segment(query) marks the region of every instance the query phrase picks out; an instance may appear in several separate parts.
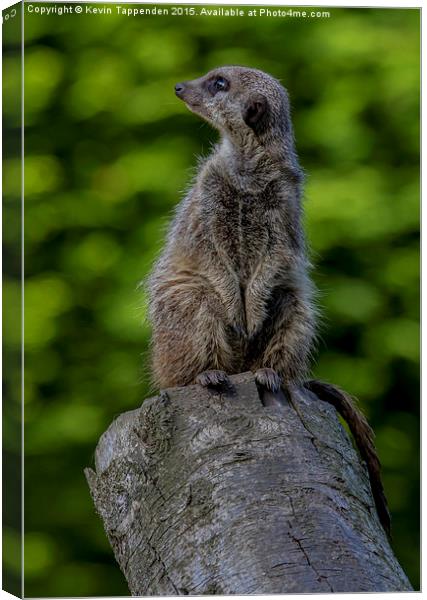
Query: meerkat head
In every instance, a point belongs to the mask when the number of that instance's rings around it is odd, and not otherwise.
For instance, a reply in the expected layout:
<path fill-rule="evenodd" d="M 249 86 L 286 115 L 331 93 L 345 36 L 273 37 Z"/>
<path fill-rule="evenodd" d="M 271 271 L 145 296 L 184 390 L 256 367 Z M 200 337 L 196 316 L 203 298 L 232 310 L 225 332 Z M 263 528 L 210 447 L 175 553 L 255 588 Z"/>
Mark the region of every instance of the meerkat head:
<path fill-rule="evenodd" d="M 189 109 L 203 118 L 222 133 L 234 139 L 241 137 L 247 138 L 248 135 L 266 139 L 284 135 L 291 130 L 288 95 L 285 90 L 279 82 L 271 76 L 261 71 L 255 69 L 235 66 L 225 66 L 211 71 L 205 75 L 197 79 L 176 84 L 175 89 L 176 95 L 185 102 Z"/>

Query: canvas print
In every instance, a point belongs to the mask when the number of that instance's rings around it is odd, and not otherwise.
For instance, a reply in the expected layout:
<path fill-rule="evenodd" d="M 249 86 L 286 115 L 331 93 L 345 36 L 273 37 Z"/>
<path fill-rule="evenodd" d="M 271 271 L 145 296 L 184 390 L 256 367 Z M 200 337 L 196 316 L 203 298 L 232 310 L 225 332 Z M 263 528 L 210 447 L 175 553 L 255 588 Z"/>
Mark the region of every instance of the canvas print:
<path fill-rule="evenodd" d="M 3 11 L 3 589 L 19 597 L 55 597 L 387 592 L 419 590 L 419 461 L 420 9 L 179 4 L 20 2 Z"/>

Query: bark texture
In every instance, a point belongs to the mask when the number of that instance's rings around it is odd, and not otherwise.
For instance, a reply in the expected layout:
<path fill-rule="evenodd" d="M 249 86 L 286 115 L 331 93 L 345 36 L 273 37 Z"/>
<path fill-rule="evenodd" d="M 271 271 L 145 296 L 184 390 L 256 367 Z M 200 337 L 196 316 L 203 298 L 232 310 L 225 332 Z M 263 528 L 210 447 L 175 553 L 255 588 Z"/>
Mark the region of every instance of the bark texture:
<path fill-rule="evenodd" d="M 196 386 L 171 389 L 145 401 L 142 408 L 120 415 L 102 436 L 96 450 L 96 472 L 86 468 L 86 475 L 97 511 L 100 515 L 117 560 L 127 580 L 132 595 L 240 594 L 331 592 L 379 592 L 412 590 L 411 586 L 393 553 L 377 516 L 366 471 L 331 406 L 318 400 L 311 392 L 300 388 L 290 389 L 285 406 L 263 406 L 253 376 L 249 373 L 232 377 L 236 395 L 218 395 Z"/>

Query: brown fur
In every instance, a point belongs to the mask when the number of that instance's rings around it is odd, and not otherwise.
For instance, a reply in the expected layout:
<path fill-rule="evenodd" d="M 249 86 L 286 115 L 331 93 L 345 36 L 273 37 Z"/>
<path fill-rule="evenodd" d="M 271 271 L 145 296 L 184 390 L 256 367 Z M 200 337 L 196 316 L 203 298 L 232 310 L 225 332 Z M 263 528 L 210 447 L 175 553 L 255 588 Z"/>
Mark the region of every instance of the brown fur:
<path fill-rule="evenodd" d="M 153 373 L 155 384 L 161 388 L 191 384 L 197 381 L 203 385 L 218 385 L 227 381 L 227 374 L 253 370 L 259 384 L 274 392 L 282 382 L 303 383 L 307 377 L 315 335 L 316 310 L 302 223 L 301 199 L 303 174 L 297 159 L 287 93 L 276 79 L 258 70 L 240 67 L 221 67 L 196 80 L 176 85 L 176 93 L 192 111 L 201 116 L 220 132 L 221 140 L 208 158 L 201 163 L 192 187 L 177 209 L 162 255 L 155 266 L 149 281 L 150 317 L 153 329 L 152 346 Z M 336 407 L 350 423 L 362 455 L 370 465 L 371 482 L 382 490 L 372 432 L 364 418 L 343 395 L 334 396 Z M 329 402 L 332 386 L 322 389 L 321 381 L 309 388 Z"/>
<path fill-rule="evenodd" d="M 158 387 L 192 384 L 201 372 L 214 369 L 232 373 L 268 367 L 276 370 L 284 380 L 303 380 L 307 375 L 314 336 L 315 313 L 301 220 L 301 189 L 302 173 L 296 157 L 287 94 L 275 79 L 257 70 L 227 66 L 185 85 L 184 99 L 191 110 L 198 113 L 220 130 L 223 139 L 201 165 L 193 186 L 178 208 L 162 255 L 150 279 L 150 312 L 153 329 L 153 374 Z M 254 98 L 267 101 L 262 121 L 254 126 L 245 125 L 244 112 Z M 205 85 L 220 74 L 230 82 L 230 90 L 212 95 Z"/>

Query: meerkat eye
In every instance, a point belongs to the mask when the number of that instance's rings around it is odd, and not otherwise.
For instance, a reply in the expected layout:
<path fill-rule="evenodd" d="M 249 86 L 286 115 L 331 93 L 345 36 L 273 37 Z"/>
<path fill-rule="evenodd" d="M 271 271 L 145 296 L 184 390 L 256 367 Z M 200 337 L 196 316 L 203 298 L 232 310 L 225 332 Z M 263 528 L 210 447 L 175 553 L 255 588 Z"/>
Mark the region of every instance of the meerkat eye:
<path fill-rule="evenodd" d="M 229 83 L 228 82 L 225 78 L 221 77 L 217 77 L 214 82 L 214 87 L 215 91 L 227 91 L 229 87 Z"/>

